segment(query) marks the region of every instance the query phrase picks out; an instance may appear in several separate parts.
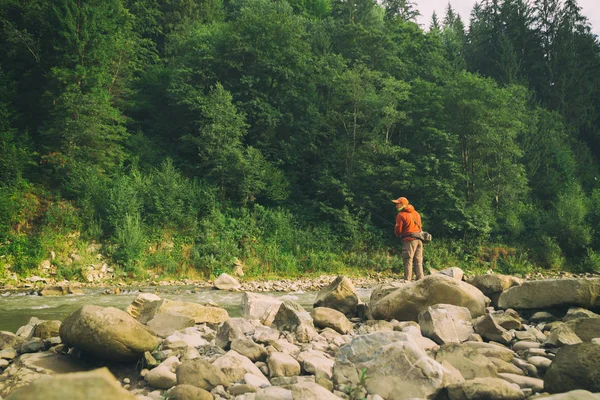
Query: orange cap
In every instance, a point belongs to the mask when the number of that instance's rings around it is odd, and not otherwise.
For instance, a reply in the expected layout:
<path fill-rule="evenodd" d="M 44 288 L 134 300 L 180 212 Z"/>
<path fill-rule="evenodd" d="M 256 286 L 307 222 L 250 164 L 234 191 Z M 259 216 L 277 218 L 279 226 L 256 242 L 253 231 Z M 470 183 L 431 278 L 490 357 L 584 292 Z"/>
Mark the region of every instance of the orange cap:
<path fill-rule="evenodd" d="M 409 204 L 409 201 L 404 197 L 400 197 L 397 199 L 391 201 L 394 203 L 399 204 L 403 204 L 405 206 Z"/>

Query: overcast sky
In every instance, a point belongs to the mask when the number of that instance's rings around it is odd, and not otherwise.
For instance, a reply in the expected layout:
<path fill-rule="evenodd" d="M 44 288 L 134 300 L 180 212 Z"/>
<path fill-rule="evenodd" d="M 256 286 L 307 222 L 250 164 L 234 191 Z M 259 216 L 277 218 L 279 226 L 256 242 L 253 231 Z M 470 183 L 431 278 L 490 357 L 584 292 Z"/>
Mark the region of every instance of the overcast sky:
<path fill-rule="evenodd" d="M 418 21 L 425 29 L 428 29 L 433 11 L 435 10 L 441 20 L 443 19 L 448 2 L 448 0 L 414 0 L 421 14 Z M 587 17 L 591 24 L 593 32 L 600 36 L 600 0 L 579 0 L 578 3 L 582 10 L 583 15 Z M 453 7 L 461 16 L 467 28 L 471 10 L 476 1 L 474 0 L 449 0 Z"/>

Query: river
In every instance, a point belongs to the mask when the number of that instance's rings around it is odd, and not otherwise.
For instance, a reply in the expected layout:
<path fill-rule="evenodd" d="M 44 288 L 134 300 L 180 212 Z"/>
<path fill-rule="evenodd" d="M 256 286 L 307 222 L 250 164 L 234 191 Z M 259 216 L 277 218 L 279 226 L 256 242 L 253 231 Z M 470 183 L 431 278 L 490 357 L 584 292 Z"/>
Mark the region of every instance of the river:
<path fill-rule="evenodd" d="M 26 324 L 32 316 L 45 320 L 62 320 L 72 312 L 83 305 L 90 304 L 106 307 L 114 307 L 124 310 L 141 291 L 155 293 L 162 298 L 203 304 L 211 301 L 228 310 L 230 316 L 235 317 L 240 315 L 240 305 L 243 292 L 234 292 L 206 289 L 196 289 L 192 286 L 159 286 L 161 287 L 128 288 L 119 294 L 105 294 L 106 288 L 92 288 L 84 289 L 84 295 L 75 295 L 44 297 L 35 294 L 23 293 L 12 293 L 8 292 L 0 294 L 0 331 L 16 332 L 18 328 Z M 261 294 L 269 295 L 284 300 L 289 300 L 299 303 L 308 310 L 312 308 L 318 292 L 300 292 L 261 292 Z M 362 301 L 367 302 L 373 289 L 356 288 Z"/>

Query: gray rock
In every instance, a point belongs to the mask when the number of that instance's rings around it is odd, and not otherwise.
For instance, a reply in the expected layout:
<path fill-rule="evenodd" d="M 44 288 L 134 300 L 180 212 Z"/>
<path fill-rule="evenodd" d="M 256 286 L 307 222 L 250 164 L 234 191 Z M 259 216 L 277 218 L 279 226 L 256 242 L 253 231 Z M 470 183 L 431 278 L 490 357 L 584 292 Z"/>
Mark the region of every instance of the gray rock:
<path fill-rule="evenodd" d="M 426 277 L 413 284 L 402 286 L 379 300 L 375 303 L 371 302 L 370 307 L 373 318 L 378 319 L 405 321 L 417 321 L 419 313 L 436 304 L 449 304 L 468 308 L 473 318 L 484 314 L 486 305 L 486 298 L 478 289 L 464 282 L 456 280 L 441 274 L 435 274 Z"/>
<path fill-rule="evenodd" d="M 418 319 L 420 328 L 423 335 L 434 340 L 437 344 L 454 343 L 460 343 L 468 340 L 470 335 L 474 333 L 472 324 L 470 311 L 466 308 L 452 305 L 442 304 L 431 306 L 419 314 Z"/>
<path fill-rule="evenodd" d="M 493 314 L 487 314 L 477 319 L 474 325 L 475 331 L 485 339 L 489 341 L 494 341 L 503 344 L 507 344 L 511 342 L 512 336 L 509 332 L 498 324 L 495 319 Z"/>
<path fill-rule="evenodd" d="M 155 349 L 159 343 L 158 338 L 145 327 L 128 314 L 115 308 L 110 307 L 106 308 L 90 305 L 86 305 L 71 314 L 65 319 L 60 328 L 60 336 L 64 343 L 82 350 L 102 360 L 129 362 L 138 360 L 145 352 Z"/>
<path fill-rule="evenodd" d="M 567 322 L 575 319 L 584 318 L 600 318 L 600 315 L 597 314 L 589 310 L 579 307 L 570 307 L 563 319 L 561 319 L 565 322 Z"/>
<path fill-rule="evenodd" d="M 532 281 L 526 281 L 522 285 L 509 288 L 500 295 L 498 302 L 499 308 L 530 309 L 551 308 L 555 307 L 572 305 L 587 308 L 591 308 L 600 306 L 600 278 L 589 278 L 567 279 L 551 279 Z"/>
<path fill-rule="evenodd" d="M 249 339 L 236 339 L 231 342 L 231 349 L 247 357 L 254 362 L 259 361 L 264 361 L 266 358 L 268 353 L 264 346 L 260 345 Z"/>
<path fill-rule="evenodd" d="M 43 321 L 36 325 L 33 333 L 33 337 L 39 338 L 43 340 L 53 337 L 59 336 L 59 330 L 61 325 L 61 321 L 57 320 L 50 320 L 48 321 Z"/>
<path fill-rule="evenodd" d="M 582 343 L 574 345 L 562 347 L 558 352 L 555 358 L 544 376 L 544 389 L 551 393 L 559 393 L 579 389 L 588 390 L 594 392 L 600 392 L 600 357 L 600 345 L 592 343 Z"/>
<path fill-rule="evenodd" d="M 153 294 L 147 293 L 143 293 L 138 295 L 130 305 L 126 308 L 126 312 L 144 324 L 151 320 L 158 314 L 171 314 L 187 316 L 193 319 L 196 324 L 209 323 L 218 324 L 230 318 L 226 310 L 220 307 L 211 305 L 202 305 L 197 303 L 173 301 L 161 298 Z"/>
<path fill-rule="evenodd" d="M 539 370 L 547 370 L 550 366 L 552 362 L 551 360 L 545 357 L 539 356 L 532 356 L 527 359 L 527 362 L 533 365 Z"/>
<path fill-rule="evenodd" d="M 154 316 L 146 325 L 159 337 L 167 337 L 177 331 L 189 327 L 193 327 L 195 324 L 195 320 L 189 317 L 181 315 L 161 313 Z"/>
<path fill-rule="evenodd" d="M 291 390 L 280 387 L 272 386 L 273 387 L 268 387 L 261 389 L 256 392 L 255 400 L 294 400 L 292 394 Z"/>
<path fill-rule="evenodd" d="M 598 393 L 595 394 L 585 390 L 575 390 L 564 393 L 545 396 L 539 399 L 548 400 L 600 400 L 600 394 Z"/>
<path fill-rule="evenodd" d="M 20 347 L 20 345 L 24 343 L 24 339 L 11 332 L 4 331 L 0 331 L 0 350 L 11 348 L 16 348 Z"/>
<path fill-rule="evenodd" d="M 537 378 L 524 376 L 516 374 L 506 373 L 499 373 L 499 377 L 507 381 L 507 382 L 517 384 L 521 389 L 528 388 L 532 389 L 533 392 L 540 392 L 543 390 L 544 384 L 543 380 Z"/>
<path fill-rule="evenodd" d="M 293 357 L 289 355 L 284 353 L 274 352 L 269 355 L 267 362 L 270 374 L 270 377 L 295 376 L 300 375 L 301 371 L 300 364 Z"/>
<path fill-rule="evenodd" d="M 234 278 L 226 273 L 222 273 L 214 282 L 214 287 L 220 290 L 236 290 L 240 288 L 241 284 Z"/>
<path fill-rule="evenodd" d="M 163 365 L 159 365 L 159 366 L 151 370 L 146 374 L 144 378 L 152 387 L 160 389 L 169 389 L 172 387 L 177 385 L 177 377 L 175 373 L 173 373 L 169 367 Z"/>
<path fill-rule="evenodd" d="M 318 334 L 314 327 L 312 318 L 309 313 L 305 311 L 303 307 L 296 303 L 289 301 L 284 301 L 281 305 L 271 325 L 281 331 L 285 331 L 292 332 L 300 343 L 307 343 L 317 336 Z"/>
<path fill-rule="evenodd" d="M 30 340 L 25 343 L 19 348 L 19 352 L 23 354 L 30 353 L 35 353 L 44 350 L 45 347 L 43 342 L 38 338 L 35 338 L 35 340 Z"/>
<path fill-rule="evenodd" d="M 316 307 L 310 312 L 313 319 L 314 326 L 321 329 L 330 328 L 342 334 L 348 334 L 353 330 L 352 324 L 344 314 L 336 310 L 325 307 Z"/>
<path fill-rule="evenodd" d="M 0 350 L 0 359 L 12 360 L 17 357 L 17 353 L 15 349 L 11 348 L 7 348 L 3 350 Z"/>
<path fill-rule="evenodd" d="M 254 393 L 258 390 L 253 386 L 248 384 L 235 384 L 228 389 L 229 394 L 236 396 L 242 395 L 248 393 Z"/>
<path fill-rule="evenodd" d="M 264 326 L 270 326 L 282 302 L 282 301 L 273 297 L 254 293 L 246 292 L 242 295 L 241 306 L 241 317 L 248 319 L 255 319 L 260 321 Z"/>
<path fill-rule="evenodd" d="M 355 288 L 351 281 L 346 277 L 342 276 L 338 276 L 332 283 L 319 292 L 315 301 L 314 307 L 327 307 L 339 311 L 344 314 L 353 316 L 356 315 L 356 310 L 360 300 Z"/>
<path fill-rule="evenodd" d="M 311 382 L 315 384 L 316 380 L 314 375 L 309 375 L 307 376 L 303 376 L 281 377 L 275 377 L 271 378 L 271 384 L 274 386 L 280 386 L 289 389 L 294 385 L 298 383 Z"/>
<path fill-rule="evenodd" d="M 325 353 L 317 351 L 306 351 L 300 353 L 297 358 L 297 361 L 301 364 L 303 369 L 306 373 L 314 375 L 318 377 L 324 376 L 331 380 L 333 376 L 333 372 L 334 360 L 329 357 Z"/>
<path fill-rule="evenodd" d="M 566 345 L 571 345 L 581 343 L 582 341 L 573 331 L 572 329 L 565 324 L 560 324 L 551 330 L 550 334 L 544 344 L 548 347 L 560 347 Z"/>
<path fill-rule="evenodd" d="M 122 388 L 120 384 L 106 367 L 92 371 L 62 374 L 42 377 L 36 380 L 29 385 L 16 391 L 6 398 L 6 400 L 36 400 L 40 399 L 49 400 L 103 400 L 108 399 L 131 400 L 136 400 L 135 396 Z"/>
<path fill-rule="evenodd" d="M 501 293 L 511 287 L 520 285 L 523 281 L 512 276 L 496 274 L 488 274 L 486 275 L 480 275 L 474 276 L 466 281 L 481 290 L 484 294 L 490 298 L 493 306 L 497 307 L 498 303 L 498 299 Z"/>
<path fill-rule="evenodd" d="M 591 341 L 593 338 L 600 337 L 600 318 L 577 318 L 569 321 L 564 324 L 571 329 L 582 341 L 587 342 Z"/>
<path fill-rule="evenodd" d="M 214 396 L 209 392 L 201 388 L 191 385 L 185 384 L 181 384 L 176 386 L 168 392 L 168 400 L 213 400 Z"/>
<path fill-rule="evenodd" d="M 441 363 L 447 362 L 459 371 L 466 380 L 470 379 L 490 377 L 497 377 L 500 361 L 507 363 L 511 363 L 514 358 L 514 352 L 502 346 L 480 342 L 466 342 L 461 344 L 445 344 L 438 349 L 435 354 L 435 360 Z M 497 362 L 493 362 L 495 358 Z"/>
<path fill-rule="evenodd" d="M 491 313 L 496 323 L 506 330 L 522 330 L 523 328 L 521 317 L 519 315 L 516 311 L 511 309 L 508 309 L 503 311 L 502 310 Z"/>
<path fill-rule="evenodd" d="M 529 350 L 535 348 L 540 348 L 541 346 L 542 345 L 538 342 L 528 341 L 520 341 L 516 343 L 512 346 L 513 350 L 518 352 L 520 351 L 524 351 Z"/>
<path fill-rule="evenodd" d="M 226 350 L 229 349 L 231 342 L 236 339 L 245 339 L 246 335 L 250 335 L 254 333 L 254 326 L 247 320 L 243 318 L 231 318 L 220 325 L 217 331 L 215 342 L 216 345 Z"/>
<path fill-rule="evenodd" d="M 38 293 L 42 296 L 54 296 L 77 295 L 82 295 L 84 294 L 83 290 L 77 287 L 70 285 L 64 285 L 56 286 L 50 285 L 45 287 Z"/>
<path fill-rule="evenodd" d="M 463 279 L 464 273 L 460 268 L 456 267 L 453 267 L 438 271 L 438 273 L 443 274 L 450 277 L 460 281 Z"/>
<path fill-rule="evenodd" d="M 445 384 L 447 371 L 438 363 L 427 356 L 425 352 L 417 346 L 407 334 L 396 332 L 379 332 L 367 335 L 357 336 L 348 344 L 341 347 L 337 353 L 334 366 L 334 383 L 342 387 L 350 385 L 355 388 L 360 382 L 360 375 L 364 368 L 368 377 L 365 383 L 369 393 L 379 395 L 384 398 L 395 398 L 400 393 L 407 398 L 413 397 L 422 398 L 430 396 L 435 393 Z"/>
<path fill-rule="evenodd" d="M 254 333 L 253 338 L 255 342 L 263 344 L 267 344 L 278 339 L 279 339 L 280 333 L 278 330 L 263 326 L 257 326 Z"/>
<path fill-rule="evenodd" d="M 517 388 L 503 379 L 502 378 L 477 378 L 450 385 L 447 388 L 449 400 L 465 400 L 480 399 L 509 400 L 520 400 L 525 398 L 523 391 Z"/>
<path fill-rule="evenodd" d="M 255 375 L 263 380 L 268 385 L 270 384 L 268 380 L 259 369 L 251 360 L 244 356 L 243 356 L 236 352 L 231 350 L 212 363 L 213 366 L 220 369 L 230 381 L 241 381 L 246 373 L 249 373 Z"/>
<path fill-rule="evenodd" d="M 231 381 L 222 371 L 218 366 L 215 366 L 201 359 L 195 359 L 193 360 L 187 361 L 178 366 L 176 370 L 177 383 L 181 385 L 192 385 L 203 389 L 209 391 L 220 385 L 227 387 L 231 386 Z"/>
<path fill-rule="evenodd" d="M 558 318 L 551 313 L 546 311 L 538 311 L 533 314 L 529 319 L 530 321 L 534 323 L 541 322 L 549 322 L 554 321 Z"/>
<path fill-rule="evenodd" d="M 335 395 L 330 391 L 327 390 L 320 385 L 316 383 L 304 382 L 294 385 L 292 389 L 292 396 L 294 400 L 340 400 L 341 398 Z"/>

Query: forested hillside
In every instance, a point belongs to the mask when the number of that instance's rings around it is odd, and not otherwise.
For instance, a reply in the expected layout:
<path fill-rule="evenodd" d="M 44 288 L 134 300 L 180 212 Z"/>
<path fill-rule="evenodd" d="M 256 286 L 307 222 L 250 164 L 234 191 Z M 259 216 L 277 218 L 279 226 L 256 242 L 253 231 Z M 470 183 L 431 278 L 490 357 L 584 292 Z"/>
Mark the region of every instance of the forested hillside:
<path fill-rule="evenodd" d="M 77 279 L 96 258 L 96 248 L 124 274 L 143 277 L 146 271 L 171 276 L 213 275 L 241 264 L 249 276 L 337 272 L 346 268 L 370 271 L 400 269 L 398 240 L 393 236 L 394 204 L 389 200 L 405 195 L 422 215 L 425 229 L 434 235 L 434 242 L 425 248 L 425 266 L 437 268 L 449 266 L 525 274 L 535 267 L 600 272 L 600 43 L 574 0 L 484 0 L 467 16 L 458 16 L 450 5 L 444 15 L 433 16 L 429 28 L 414 23 L 418 10 L 408 0 L 278 0 L 0 0 L 0 279 L 45 272 L 39 266 L 49 259 L 59 278 Z"/>

